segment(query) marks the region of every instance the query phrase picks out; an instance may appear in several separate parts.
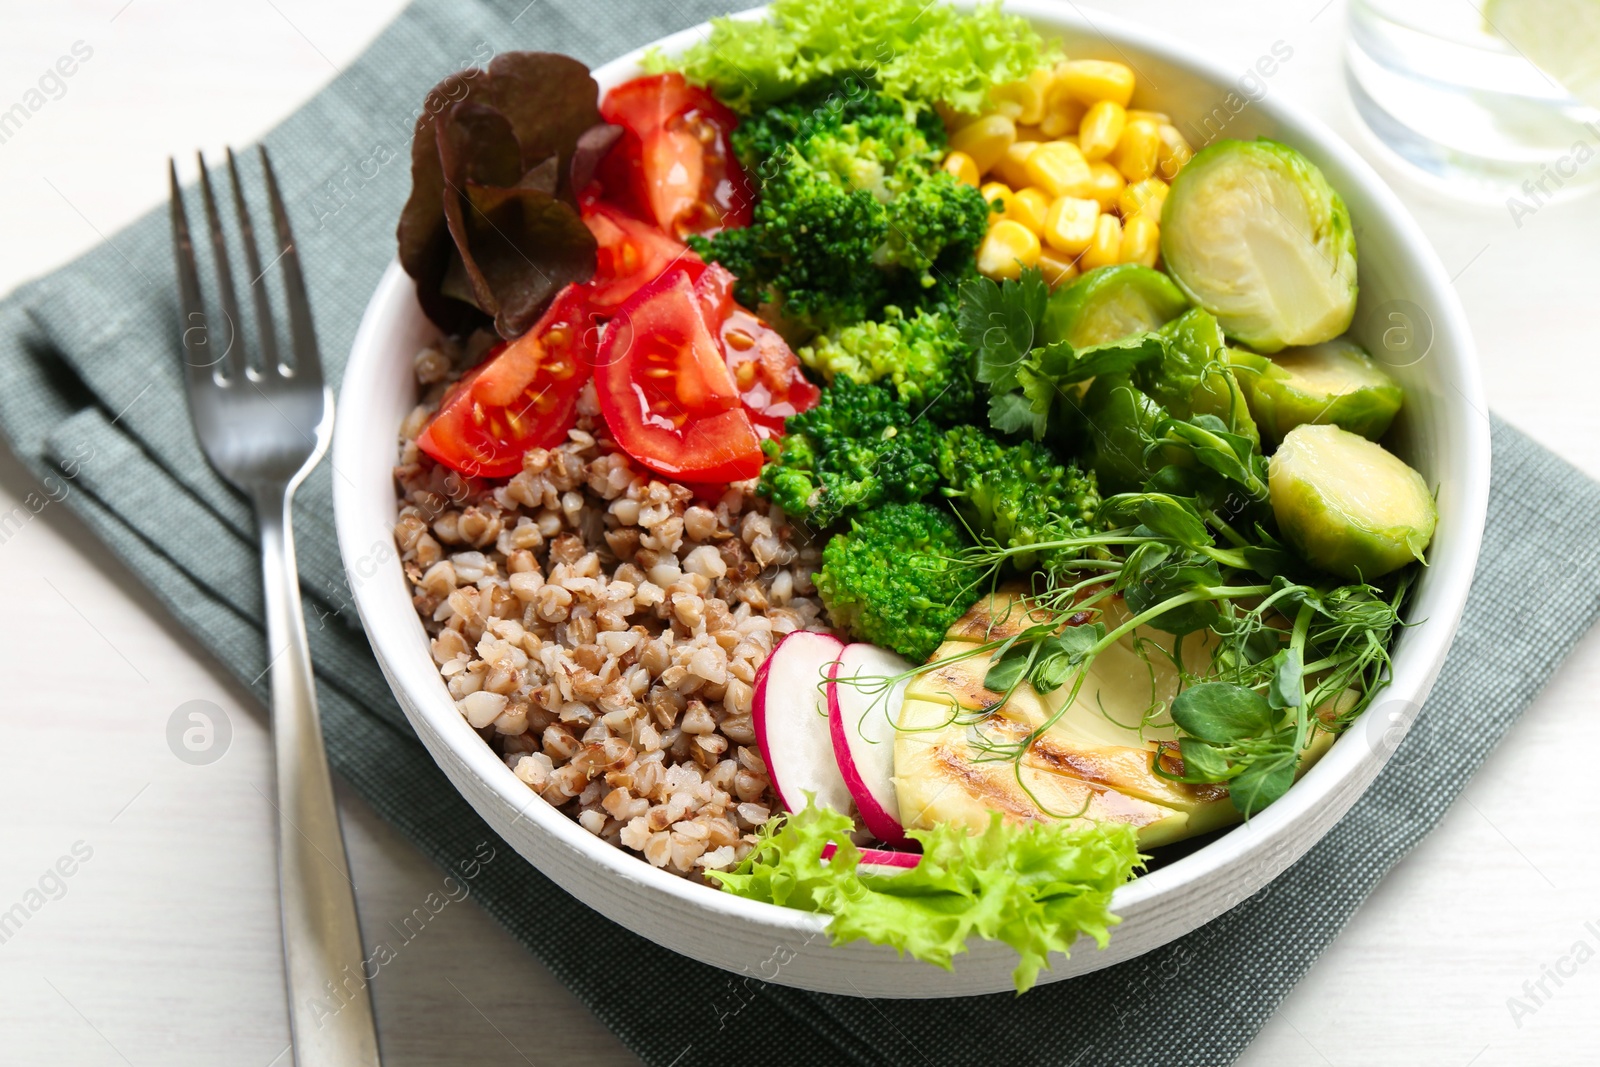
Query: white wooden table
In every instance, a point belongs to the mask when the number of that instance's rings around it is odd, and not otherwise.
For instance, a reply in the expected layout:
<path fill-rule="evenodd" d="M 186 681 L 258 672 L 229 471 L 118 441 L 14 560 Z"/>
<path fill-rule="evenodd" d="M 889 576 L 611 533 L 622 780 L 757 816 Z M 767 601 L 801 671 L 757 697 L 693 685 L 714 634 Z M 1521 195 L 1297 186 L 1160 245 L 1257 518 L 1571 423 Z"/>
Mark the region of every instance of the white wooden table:
<path fill-rule="evenodd" d="M 287 1065 L 275 894 L 269 751 L 261 711 L 178 631 L 62 507 L 49 507 L 0 543 L 4 627 L 0 666 L 0 913 L 21 901 L 31 914 L 0 943 L 0 1060 L 8 1064 Z M 1245 1053 L 1242 1064 L 1578 1064 L 1600 1057 L 1593 1021 L 1600 1006 L 1599 794 L 1584 763 L 1600 674 L 1600 636 L 1590 635 L 1429 839 L 1390 876 Z M 166 155 L 251 141 L 327 81 L 399 9 L 400 0 L 235 0 L 227 5 L 190 0 L 0 0 L 0 111 L 10 106 L 79 41 L 93 53 L 21 130 L 0 144 L 0 291 L 62 263 L 164 198 Z M 1546 207 L 1517 226 L 1505 206 L 1468 207 L 1440 200 L 1385 166 L 1456 278 L 1475 330 L 1494 408 L 1591 474 L 1600 477 L 1600 436 L 1594 428 L 1600 357 L 1592 326 L 1600 272 L 1600 199 Z M 542 967 L 468 901 L 444 909 L 374 982 L 387 1064 L 627 1064 L 634 1060 Z M 1267 86 L 1311 106 L 1372 154 L 1347 107 L 1340 66 L 1344 0 L 1216 0 L 1203 6 L 1163 0 L 1092 4 L 1164 26 L 1244 71 L 1280 40 L 1294 51 Z M 342 807 L 364 922 L 377 932 L 442 888 L 443 876 L 346 792 Z M 169 714 L 193 698 L 221 704 L 234 729 L 224 760 L 199 768 L 175 760 L 164 739 Z M 0 515 L 37 488 L 15 460 L 0 451 Z M 1545 984 L 1536 1009 L 1515 1017 L 1507 1002 Z"/>

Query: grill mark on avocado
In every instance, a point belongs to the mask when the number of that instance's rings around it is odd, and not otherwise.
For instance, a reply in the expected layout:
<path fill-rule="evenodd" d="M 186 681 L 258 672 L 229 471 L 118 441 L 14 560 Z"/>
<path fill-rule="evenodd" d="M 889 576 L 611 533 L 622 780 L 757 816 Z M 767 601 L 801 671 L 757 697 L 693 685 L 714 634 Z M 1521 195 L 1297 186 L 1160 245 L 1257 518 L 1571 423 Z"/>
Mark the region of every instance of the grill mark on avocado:
<path fill-rule="evenodd" d="M 1016 793 L 982 772 L 972 763 L 967 755 L 956 751 L 945 745 L 938 745 L 934 755 L 942 769 L 951 777 L 958 780 L 970 794 L 985 801 L 992 807 L 1017 817 L 1036 820 L 1043 816 L 1037 808 L 1018 797 Z"/>

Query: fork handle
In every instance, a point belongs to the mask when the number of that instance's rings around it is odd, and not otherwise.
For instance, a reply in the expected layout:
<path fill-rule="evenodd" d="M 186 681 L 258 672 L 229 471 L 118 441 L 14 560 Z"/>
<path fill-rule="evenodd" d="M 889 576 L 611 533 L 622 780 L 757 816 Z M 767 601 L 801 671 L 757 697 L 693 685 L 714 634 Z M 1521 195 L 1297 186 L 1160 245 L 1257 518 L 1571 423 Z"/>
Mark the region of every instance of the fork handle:
<path fill-rule="evenodd" d="M 262 552 L 276 770 L 280 899 L 291 1038 L 297 1067 L 378 1067 L 380 1062 L 353 890 L 323 742 L 296 565 L 290 513 L 292 487 L 273 486 L 255 493 Z"/>

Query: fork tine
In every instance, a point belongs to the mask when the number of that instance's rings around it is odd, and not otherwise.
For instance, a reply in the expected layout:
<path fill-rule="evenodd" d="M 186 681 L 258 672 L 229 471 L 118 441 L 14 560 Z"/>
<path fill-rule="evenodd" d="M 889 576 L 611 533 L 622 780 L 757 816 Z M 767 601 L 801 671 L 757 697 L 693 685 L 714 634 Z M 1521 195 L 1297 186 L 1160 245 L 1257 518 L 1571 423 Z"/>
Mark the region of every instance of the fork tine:
<path fill-rule="evenodd" d="M 193 245 L 174 160 L 169 156 L 170 205 L 175 263 L 181 307 L 181 340 L 187 373 L 192 374 L 213 364 L 213 355 L 203 340 L 198 344 L 190 342 L 193 336 L 204 338 L 205 315 Z M 193 333 L 197 328 L 202 332 L 197 335 Z"/>
<path fill-rule="evenodd" d="M 228 347 L 226 353 L 226 375 L 229 379 L 240 377 L 244 370 L 243 347 L 239 344 L 238 332 L 241 321 L 237 303 L 226 242 L 203 154 L 197 152 L 201 191 L 213 247 L 221 310 L 229 325 Z"/>
<path fill-rule="evenodd" d="M 305 284 L 289 221 L 272 165 L 265 146 L 260 144 L 259 149 L 280 254 L 286 299 L 290 321 L 291 345 L 294 356 L 294 374 L 306 380 L 320 383 L 322 379 L 320 357 Z"/>
<path fill-rule="evenodd" d="M 259 370 L 263 373 L 277 373 L 279 362 L 278 348 L 268 293 L 263 281 L 265 272 L 261 267 L 257 243 L 247 203 L 243 192 L 234 154 L 229 146 L 226 150 L 227 164 L 248 271 L 251 280 L 248 286 L 253 300 L 260 341 L 260 354 Z"/>

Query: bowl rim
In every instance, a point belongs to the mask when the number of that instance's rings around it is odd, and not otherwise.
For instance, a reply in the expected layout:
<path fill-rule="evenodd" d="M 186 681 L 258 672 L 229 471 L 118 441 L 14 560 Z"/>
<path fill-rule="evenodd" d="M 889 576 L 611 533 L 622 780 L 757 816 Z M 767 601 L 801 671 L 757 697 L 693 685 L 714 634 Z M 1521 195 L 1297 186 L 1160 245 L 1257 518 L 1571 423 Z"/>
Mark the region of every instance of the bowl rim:
<path fill-rule="evenodd" d="M 657 869 L 641 858 L 596 837 L 533 793 L 460 716 L 428 654 L 421 621 L 411 612 L 405 642 L 424 638 L 422 646 L 399 648 L 402 636 L 389 620 L 372 613 L 370 578 L 350 582 L 362 623 L 374 647 L 398 648 L 397 655 L 378 657 L 392 688 L 405 691 L 452 759 L 492 792 L 507 814 L 533 822 L 557 844 L 579 853 L 610 876 L 661 892 L 696 910 L 757 923 L 766 929 L 810 936 L 822 932 L 827 916 L 741 898 Z M 1327 833 L 1327 826 L 1307 841 L 1293 841 L 1294 831 L 1374 757 L 1368 745 L 1336 744 L 1276 803 L 1199 849 L 1117 888 L 1112 909 L 1123 914 L 1256 856 L 1288 850 L 1293 860 Z M 1276 93 L 1250 102 L 1272 122 L 1338 163 L 1379 211 L 1372 223 L 1392 231 L 1402 244 L 1416 250 L 1414 282 L 1447 314 L 1434 324 L 1436 341 L 1443 334 L 1460 403 L 1481 413 L 1488 409 L 1466 315 L 1441 262 L 1417 223 L 1370 165 L 1322 120 Z M 1455 461 L 1467 475 L 1455 490 L 1463 497 L 1455 511 L 1467 518 L 1466 528 L 1454 529 L 1451 573 L 1438 575 L 1447 610 L 1410 632 L 1381 695 L 1393 691 L 1403 676 L 1418 706 L 1425 700 L 1453 638 L 1466 601 L 1480 546 L 1488 499 L 1489 431 L 1487 420 L 1468 423 L 1465 458 Z M 1221 90 L 1235 85 L 1240 73 L 1188 46 L 1122 17 L 1039 0 L 1005 0 L 1004 9 L 1048 28 L 1046 34 L 1068 32 L 1100 37 L 1120 53 L 1122 44 L 1176 67 Z M 345 380 L 374 381 L 382 354 L 372 337 L 415 302 L 414 288 L 396 260 L 390 262 L 362 318 L 345 372 Z M 345 567 L 352 571 L 370 556 L 374 529 L 385 527 L 381 518 L 359 512 L 356 488 L 334 478 L 335 523 Z M 705 37 L 709 23 L 701 23 L 630 51 L 592 69 L 602 91 L 639 72 L 642 58 L 654 48 L 672 54 Z M 335 467 L 354 469 L 349 453 L 362 447 L 347 405 L 335 427 L 332 459 Z M 1390 754 L 1384 752 L 1354 794 L 1363 794 Z M 1353 735 L 1380 706 L 1376 700 L 1344 733 Z M 730 15 L 738 20 L 764 17 L 764 5 Z M 398 571 L 398 557 L 391 552 L 387 565 Z M 956 0 L 958 7 L 971 8 L 972 0 Z M 446 755 L 428 745 L 441 764 Z"/>

